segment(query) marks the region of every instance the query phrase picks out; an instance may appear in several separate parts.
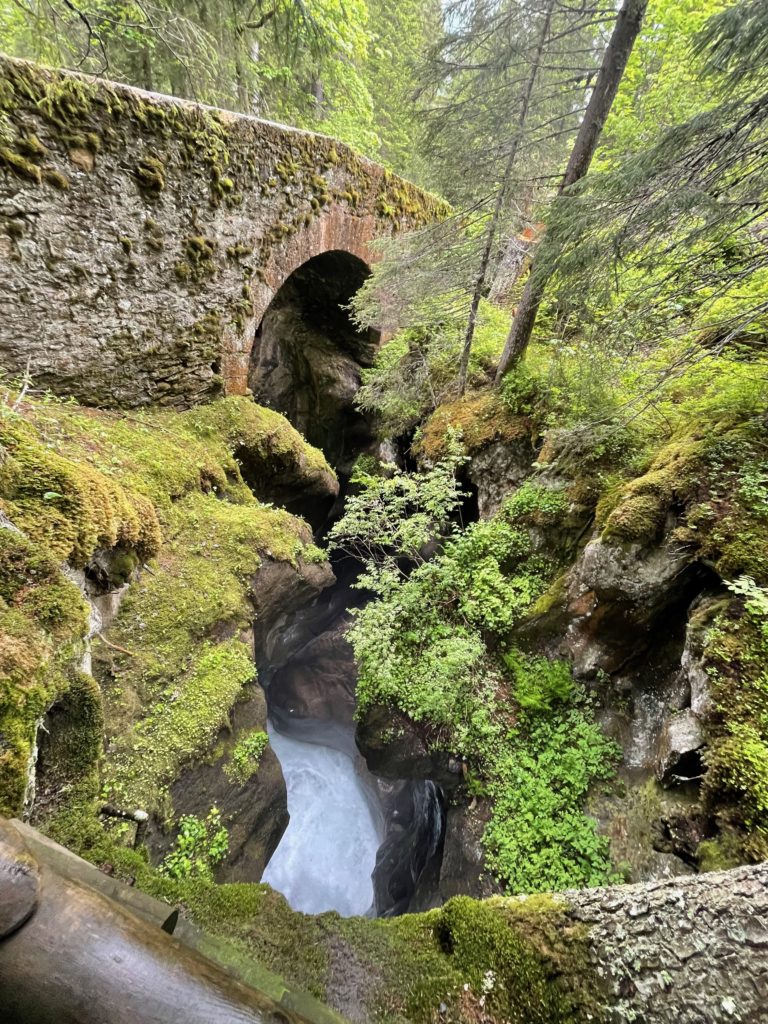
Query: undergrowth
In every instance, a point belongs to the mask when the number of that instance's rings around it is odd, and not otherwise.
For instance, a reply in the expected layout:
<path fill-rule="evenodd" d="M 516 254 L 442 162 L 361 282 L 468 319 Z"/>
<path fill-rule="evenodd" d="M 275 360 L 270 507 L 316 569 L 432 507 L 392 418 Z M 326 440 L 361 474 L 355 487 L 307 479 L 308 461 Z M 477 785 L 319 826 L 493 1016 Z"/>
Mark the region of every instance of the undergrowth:
<path fill-rule="evenodd" d="M 377 597 L 358 612 L 350 637 L 359 667 L 358 718 L 379 706 L 405 715 L 417 728 L 432 753 L 463 759 L 470 788 L 491 798 L 492 815 L 484 836 L 488 865 L 509 892 L 531 892 L 603 882 L 611 875 L 606 842 L 582 809 L 590 784 L 611 774 L 616 750 L 595 725 L 588 702 L 565 664 L 520 652 L 513 642 L 513 630 L 548 587 L 559 565 L 536 551 L 530 529 L 557 523 L 567 508 L 564 493 L 528 483 L 506 501 L 496 517 L 450 532 L 447 515 L 431 525 L 437 534 L 448 531 L 438 555 L 403 574 L 389 548 L 398 541 L 386 527 L 387 491 L 380 481 L 368 479 L 350 517 L 339 522 L 333 540 L 368 552 L 362 584 L 373 589 Z M 414 488 L 429 491 L 440 479 L 451 496 L 457 485 L 446 470 L 462 461 L 457 455 L 411 481 Z"/>

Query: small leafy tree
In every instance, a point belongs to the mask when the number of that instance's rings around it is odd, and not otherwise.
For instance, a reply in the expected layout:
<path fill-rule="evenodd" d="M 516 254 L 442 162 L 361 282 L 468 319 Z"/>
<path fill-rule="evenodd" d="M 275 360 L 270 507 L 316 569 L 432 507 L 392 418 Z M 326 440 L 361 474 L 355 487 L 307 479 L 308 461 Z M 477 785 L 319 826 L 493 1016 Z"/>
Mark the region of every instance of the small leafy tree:
<path fill-rule="evenodd" d="M 421 473 L 409 474 L 396 467 L 386 467 L 382 475 L 373 475 L 359 467 L 351 481 L 359 490 L 348 498 L 344 515 L 329 532 L 329 544 L 362 561 L 365 571 L 358 584 L 383 595 L 399 580 L 408 578 L 410 566 L 425 564 L 429 546 L 448 530 L 452 516 L 459 508 L 463 495 L 455 473 L 465 458 L 458 438 L 452 436 L 448 442 L 448 455 L 433 467 Z"/>

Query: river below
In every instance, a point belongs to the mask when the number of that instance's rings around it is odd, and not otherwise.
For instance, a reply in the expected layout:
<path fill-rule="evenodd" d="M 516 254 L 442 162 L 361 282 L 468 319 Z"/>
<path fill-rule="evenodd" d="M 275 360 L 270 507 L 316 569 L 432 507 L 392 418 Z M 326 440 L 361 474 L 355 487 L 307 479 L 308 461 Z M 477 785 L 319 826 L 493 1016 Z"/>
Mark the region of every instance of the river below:
<path fill-rule="evenodd" d="M 290 822 L 261 879 L 284 895 L 293 910 L 311 914 L 334 910 L 343 916 L 363 915 L 372 910 L 374 901 L 372 874 L 383 835 L 381 821 L 377 822 L 369 796 L 360 780 L 352 757 L 337 749 L 285 735 L 269 725 L 270 742 L 280 762 L 286 782 Z"/>

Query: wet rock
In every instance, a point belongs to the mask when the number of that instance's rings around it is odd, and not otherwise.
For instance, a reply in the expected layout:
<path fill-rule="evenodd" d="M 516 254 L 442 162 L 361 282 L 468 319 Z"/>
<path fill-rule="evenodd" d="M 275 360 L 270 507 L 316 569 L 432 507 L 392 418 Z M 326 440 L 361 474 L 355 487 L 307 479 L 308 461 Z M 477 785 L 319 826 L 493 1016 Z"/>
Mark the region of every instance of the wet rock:
<path fill-rule="evenodd" d="M 704 721 L 712 709 L 712 703 L 710 681 L 704 658 L 704 649 L 705 637 L 716 616 L 727 607 L 730 598 L 717 594 L 705 594 L 692 606 L 690 618 L 687 629 L 684 649 L 681 658 L 681 671 L 684 675 L 688 686 L 691 710 Z"/>
<path fill-rule="evenodd" d="M 666 784 L 694 779 L 702 774 L 701 750 L 705 743 L 705 735 L 700 718 L 690 709 L 686 709 L 667 718 L 661 733 L 655 768 L 657 779 Z"/>
<path fill-rule="evenodd" d="M 621 545 L 598 538 L 588 543 L 571 573 L 567 588 L 567 610 L 572 620 L 566 634 L 565 647 L 573 661 L 575 673 L 582 678 L 593 678 L 600 672 L 615 673 L 648 647 L 652 629 L 670 607 L 682 604 L 685 609 L 702 586 L 699 567 L 689 565 L 689 555 L 668 543 L 649 548 L 637 544 Z"/>
<path fill-rule="evenodd" d="M 333 584 L 335 578 L 332 568 L 327 562 L 317 563 L 301 563 L 295 568 L 286 562 L 265 561 L 254 578 L 251 588 L 251 598 L 255 607 L 254 642 L 257 666 L 261 672 L 263 667 L 273 664 L 273 654 L 281 648 L 281 634 L 292 614 L 311 601 L 325 589 Z"/>
<path fill-rule="evenodd" d="M 489 518 L 497 512 L 505 497 L 522 484 L 530 474 L 535 453 L 529 437 L 513 442 L 496 442 L 489 445 L 471 458 L 468 468 L 468 477 L 477 490 L 478 513 L 481 518 Z"/>
<path fill-rule="evenodd" d="M 250 687 L 249 698 L 233 710 L 231 730 L 222 730 L 210 761 L 194 764 L 184 771 L 171 790 L 174 811 L 178 817 L 189 813 L 203 818 L 214 805 L 218 808 L 229 834 L 229 851 L 226 859 L 218 868 L 216 873 L 218 882 L 258 882 L 289 821 L 286 787 L 278 760 L 269 746 L 262 753 L 257 771 L 245 781 L 238 781 L 225 771 L 238 738 L 255 730 L 265 731 L 267 724 L 266 699 L 260 687 Z M 168 847 L 170 836 L 166 838 L 154 847 Z"/>
<path fill-rule="evenodd" d="M 300 649 L 284 667 L 275 672 L 270 681 L 270 710 L 277 724 L 290 720 L 311 719 L 324 722 L 338 722 L 348 730 L 354 730 L 355 691 L 357 680 L 357 671 L 352 648 L 346 638 L 350 617 L 345 615 L 330 629 L 313 638 Z"/>
<path fill-rule="evenodd" d="M 479 800 L 470 804 L 459 802 L 450 807 L 447 812 L 442 864 L 440 874 L 440 895 L 445 900 L 460 894 L 483 898 L 500 892 L 500 888 L 486 871 L 484 855 L 481 839 L 490 816 L 490 806 L 487 801 Z"/>
<path fill-rule="evenodd" d="M 696 866 L 698 862 L 697 850 L 701 842 L 712 837 L 715 833 L 713 822 L 702 812 L 690 811 L 685 814 L 677 813 L 662 817 L 655 825 L 654 848 L 661 854 L 672 854 L 690 866 Z"/>
<path fill-rule="evenodd" d="M 356 740 L 370 770 L 385 779 L 430 779 L 446 788 L 453 788 L 462 780 L 461 767 L 451 763 L 451 753 L 432 750 L 416 725 L 399 712 L 380 706 L 369 707 L 358 722 Z"/>

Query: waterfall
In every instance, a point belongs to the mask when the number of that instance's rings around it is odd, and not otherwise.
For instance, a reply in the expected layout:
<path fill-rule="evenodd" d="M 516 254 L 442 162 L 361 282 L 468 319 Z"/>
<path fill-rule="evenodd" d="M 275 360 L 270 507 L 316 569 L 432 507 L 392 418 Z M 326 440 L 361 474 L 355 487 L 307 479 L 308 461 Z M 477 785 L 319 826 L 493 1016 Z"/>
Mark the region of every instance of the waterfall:
<path fill-rule="evenodd" d="M 373 904 L 373 883 L 371 878 L 382 837 L 381 825 L 376 819 L 365 787 L 358 775 L 352 757 L 338 749 L 284 735 L 269 725 L 270 742 L 281 764 L 288 791 L 289 825 L 266 869 L 262 880 L 284 895 L 293 909 L 312 915 L 333 909 L 343 916 L 363 915 L 371 911 Z"/>

